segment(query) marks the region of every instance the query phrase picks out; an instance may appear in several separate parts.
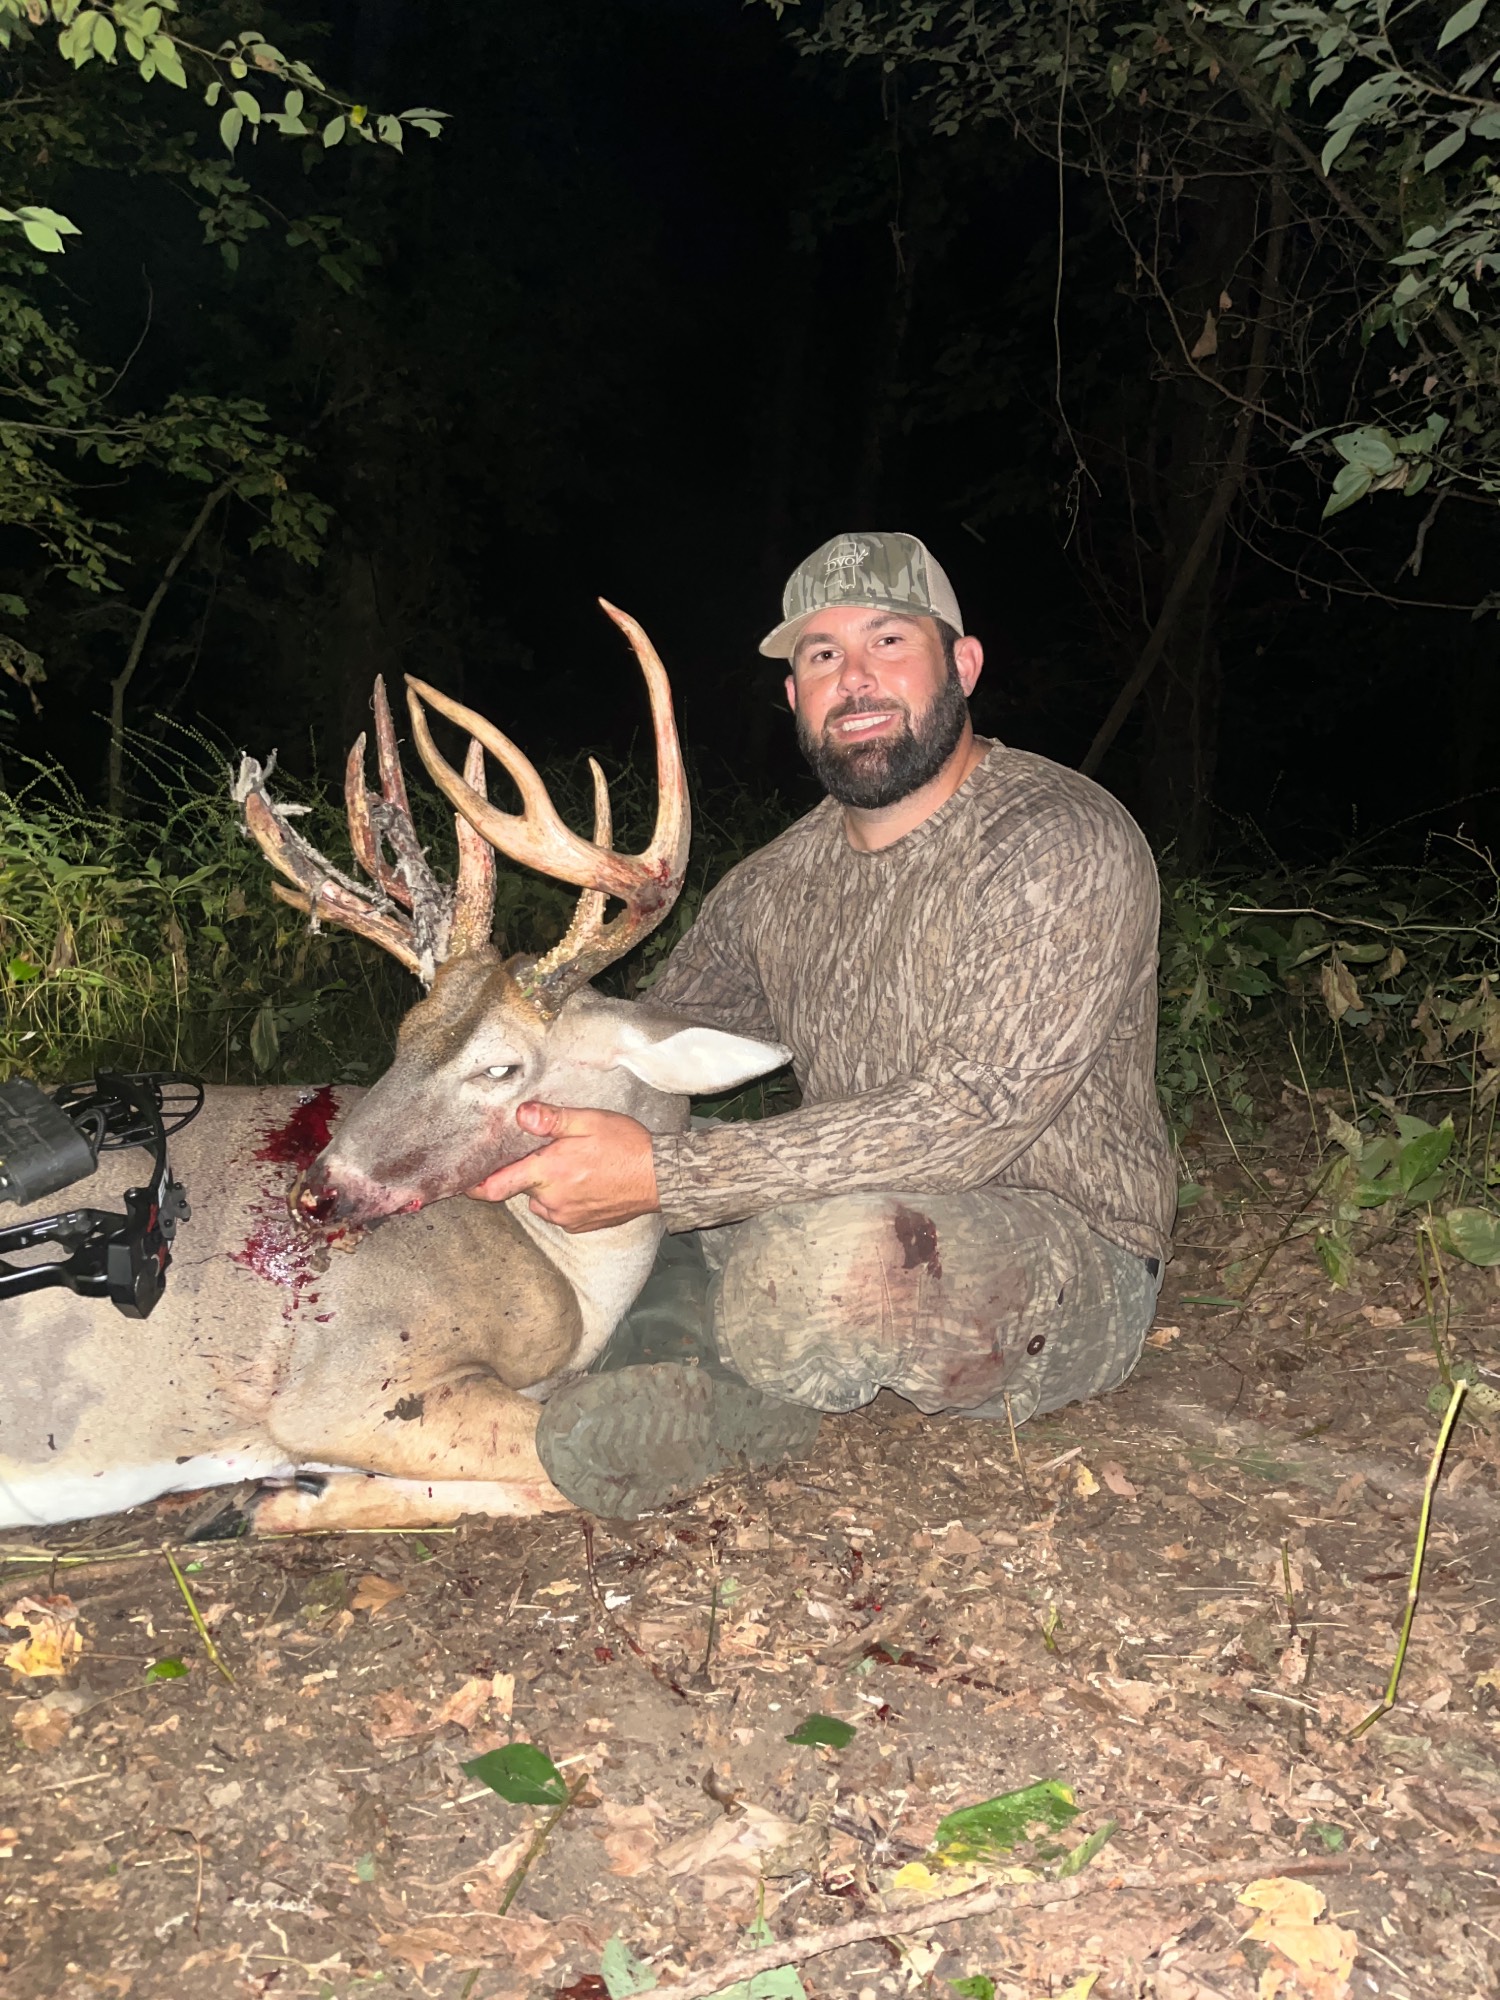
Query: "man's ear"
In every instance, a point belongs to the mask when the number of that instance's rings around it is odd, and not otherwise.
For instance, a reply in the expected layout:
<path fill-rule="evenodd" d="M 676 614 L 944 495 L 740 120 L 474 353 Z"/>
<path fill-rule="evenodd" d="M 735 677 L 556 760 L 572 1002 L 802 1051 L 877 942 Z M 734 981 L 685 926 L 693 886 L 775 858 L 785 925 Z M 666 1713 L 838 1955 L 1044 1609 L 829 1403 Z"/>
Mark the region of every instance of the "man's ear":
<path fill-rule="evenodd" d="M 795 715 L 797 708 L 797 696 L 794 673 L 788 672 L 785 681 L 785 691 L 790 709 Z"/>
<path fill-rule="evenodd" d="M 983 669 L 984 655 L 981 641 L 971 636 L 964 636 L 957 641 L 954 648 L 954 658 L 961 686 L 966 697 L 972 693 Z"/>
<path fill-rule="evenodd" d="M 686 1095 L 719 1094 L 787 1064 L 792 1052 L 782 1046 L 702 1026 L 675 1025 L 664 1015 L 657 1018 L 621 1022 L 607 1052 L 600 1051 L 599 1065 L 622 1067 L 650 1087 L 669 1094 Z"/>

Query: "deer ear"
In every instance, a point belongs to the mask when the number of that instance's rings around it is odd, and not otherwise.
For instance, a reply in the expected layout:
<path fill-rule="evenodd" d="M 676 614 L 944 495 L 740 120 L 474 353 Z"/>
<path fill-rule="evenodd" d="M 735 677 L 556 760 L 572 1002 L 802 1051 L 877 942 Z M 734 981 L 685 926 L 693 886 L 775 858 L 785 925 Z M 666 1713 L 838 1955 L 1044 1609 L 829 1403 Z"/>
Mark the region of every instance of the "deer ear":
<path fill-rule="evenodd" d="M 671 1094 L 697 1095 L 722 1093 L 790 1062 L 792 1053 L 783 1046 L 700 1026 L 683 1026 L 656 1039 L 634 1024 L 623 1028 L 612 1060 L 650 1087 Z"/>

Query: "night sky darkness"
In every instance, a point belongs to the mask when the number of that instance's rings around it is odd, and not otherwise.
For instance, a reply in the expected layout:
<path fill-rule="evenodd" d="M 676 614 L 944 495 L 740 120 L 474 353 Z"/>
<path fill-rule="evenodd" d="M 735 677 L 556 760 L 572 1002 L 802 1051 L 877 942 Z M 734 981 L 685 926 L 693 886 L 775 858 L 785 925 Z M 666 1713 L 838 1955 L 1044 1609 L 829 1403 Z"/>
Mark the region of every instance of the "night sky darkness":
<path fill-rule="evenodd" d="M 600 746 L 618 765 L 645 724 L 638 677 L 592 600 L 601 592 L 640 616 L 664 655 L 699 771 L 811 802 L 774 669 L 755 653 L 793 563 L 837 530 L 896 526 L 922 535 L 945 565 L 990 660 L 974 708 L 981 729 L 1076 763 L 1132 662 L 1098 627 L 1079 564 L 1117 573 L 1130 559 L 1121 537 L 1065 541 L 1049 298 L 1058 223 L 1052 172 L 992 128 L 934 140 L 909 102 L 871 71 L 802 62 L 767 8 L 728 0 L 509 0 L 502 6 L 327 0 L 281 12 L 284 42 L 378 105 L 434 104 L 453 114 L 446 137 L 407 154 L 320 162 L 308 181 L 292 147 L 258 146 L 246 170 L 294 211 L 338 199 L 381 258 L 362 295 L 347 299 L 280 244 L 253 245 L 232 277 L 200 242 L 176 195 L 149 181 L 81 183 L 72 204 L 89 235 L 70 268 L 74 308 L 98 349 L 122 356 L 151 319 L 131 377 L 145 395 L 184 382 L 257 396 L 315 453 L 307 477 L 337 511 L 319 570 L 243 554 L 245 524 L 229 523 L 168 600 L 134 697 L 138 722 L 161 709 L 226 741 L 332 775 L 364 717 L 372 672 L 416 671 L 463 695 L 540 755 Z M 1216 847 L 1301 858 L 1390 821 L 1500 834 L 1489 786 L 1496 738 L 1494 625 L 1323 595 L 1236 546 L 1221 570 L 1218 640 L 1223 702 L 1214 790 Z M 107 682 L 123 636 L 56 601 L 40 616 L 57 698 L 21 747 L 60 756 L 85 787 L 98 788 Z M 1105 378 L 1117 413 L 1151 394 L 1149 354 L 1123 346 L 1105 242 L 1080 222 L 1061 320 L 1068 376 L 1086 417 Z M 142 602 L 182 526 L 182 496 L 131 516 L 132 598 Z M 1423 573 L 1432 597 L 1473 596 L 1486 551 L 1458 530 Z M 1363 509 L 1345 536 L 1389 579 L 1411 538 L 1395 510 Z M 1144 795 L 1137 716 L 1100 773 L 1168 845 Z"/>

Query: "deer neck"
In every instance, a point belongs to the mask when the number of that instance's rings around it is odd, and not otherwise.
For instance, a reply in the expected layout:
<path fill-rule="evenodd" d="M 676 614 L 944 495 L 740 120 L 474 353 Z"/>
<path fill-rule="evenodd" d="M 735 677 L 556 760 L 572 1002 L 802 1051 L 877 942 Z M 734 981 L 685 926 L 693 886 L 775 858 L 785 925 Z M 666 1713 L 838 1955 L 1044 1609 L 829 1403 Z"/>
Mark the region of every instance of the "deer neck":
<path fill-rule="evenodd" d="M 579 1347 L 565 1371 L 569 1376 L 583 1371 L 595 1360 L 643 1286 L 655 1260 L 664 1227 L 659 1214 L 647 1214 L 617 1226 L 573 1235 L 535 1215 L 529 1207 L 529 1195 L 522 1193 L 504 1204 L 512 1217 L 573 1288 L 577 1296 L 583 1329 Z M 549 1382 L 525 1393 L 534 1394 L 551 1386 Z"/>

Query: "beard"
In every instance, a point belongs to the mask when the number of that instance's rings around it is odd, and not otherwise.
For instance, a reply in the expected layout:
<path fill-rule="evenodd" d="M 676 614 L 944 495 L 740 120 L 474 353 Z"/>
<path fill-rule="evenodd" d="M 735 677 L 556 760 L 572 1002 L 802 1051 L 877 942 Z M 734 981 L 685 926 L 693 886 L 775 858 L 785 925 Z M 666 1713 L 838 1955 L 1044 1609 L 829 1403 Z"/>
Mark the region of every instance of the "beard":
<path fill-rule="evenodd" d="M 958 745 L 968 718 L 967 702 L 956 669 L 950 664 L 944 683 L 921 718 L 915 722 L 906 704 L 870 699 L 846 701 L 827 715 L 822 734 L 814 738 L 797 715 L 797 733 L 799 746 L 825 790 L 839 805 L 874 811 L 894 805 L 934 779 Z M 852 715 L 890 712 L 893 706 L 902 719 L 899 727 L 874 740 L 836 743 L 829 734 L 838 721 Z"/>

